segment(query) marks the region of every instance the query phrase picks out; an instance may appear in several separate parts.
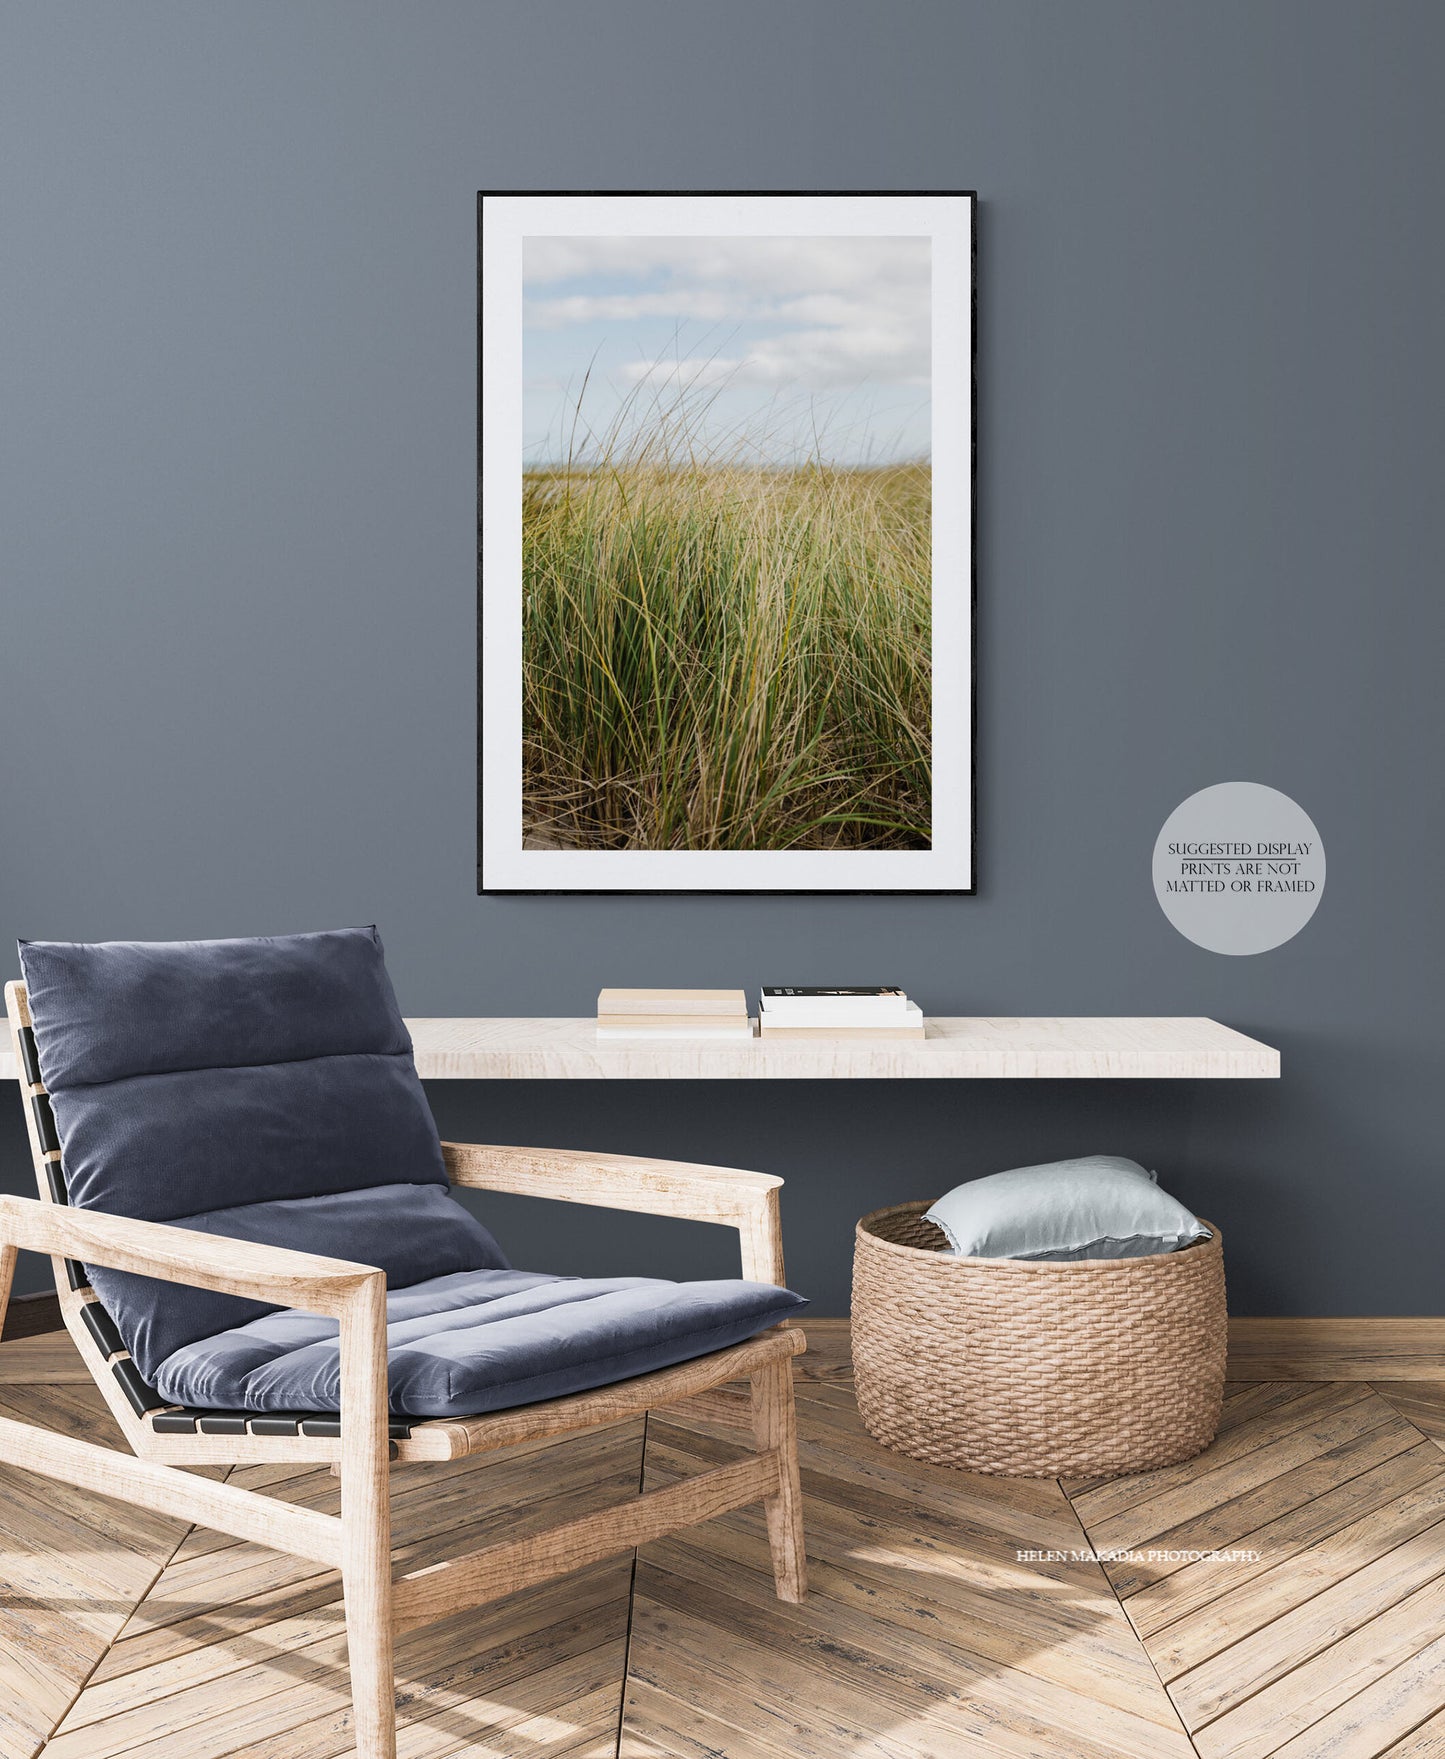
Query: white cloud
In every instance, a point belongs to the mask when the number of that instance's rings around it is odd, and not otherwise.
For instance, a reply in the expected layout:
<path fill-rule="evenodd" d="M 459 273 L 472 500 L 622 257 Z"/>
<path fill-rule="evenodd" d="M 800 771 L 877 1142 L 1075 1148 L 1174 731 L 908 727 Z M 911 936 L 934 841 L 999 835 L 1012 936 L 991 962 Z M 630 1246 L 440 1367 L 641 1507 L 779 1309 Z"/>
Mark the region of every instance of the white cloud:
<path fill-rule="evenodd" d="M 680 369 L 676 358 L 632 360 L 622 371 L 628 383 L 678 376 L 690 384 L 732 383 L 820 390 L 877 382 L 928 385 L 930 366 L 930 245 L 923 238 L 572 238 L 528 238 L 524 245 L 524 279 L 530 289 L 557 289 L 528 299 L 527 323 L 540 329 L 657 320 L 725 326 L 764 325 L 773 330 L 729 355 L 709 357 Z M 565 288 L 579 281 L 608 283 L 605 290 Z"/>
<path fill-rule="evenodd" d="M 754 238 L 528 237 L 523 244 L 523 280 L 529 286 L 582 278 L 623 278 L 635 280 L 661 276 L 678 283 L 724 285 L 758 294 L 801 295 L 823 290 L 842 291 L 927 279 L 930 248 L 926 238 L 822 237 Z"/>
<path fill-rule="evenodd" d="M 641 359 L 626 363 L 621 372 L 627 382 L 677 377 L 689 384 L 749 384 L 776 387 L 800 383 L 816 389 L 842 388 L 868 381 L 928 386 L 930 353 L 926 335 L 921 339 L 884 325 L 858 326 L 789 333 L 761 340 L 745 354 L 681 362 L 666 356 L 656 361 Z"/>
<path fill-rule="evenodd" d="M 659 385 L 674 381 L 687 388 L 708 387 L 736 381 L 744 363 L 739 357 L 715 356 L 677 359 L 668 355 L 652 361 L 641 359 L 628 363 L 621 368 L 621 377 L 626 384 L 638 384 L 649 381 Z"/>
<path fill-rule="evenodd" d="M 605 322 L 618 323 L 648 318 L 687 319 L 715 322 L 738 317 L 737 299 L 725 291 L 700 288 L 679 288 L 665 292 L 607 295 L 576 295 L 526 302 L 525 323 L 538 329 L 554 329 L 576 324 Z"/>

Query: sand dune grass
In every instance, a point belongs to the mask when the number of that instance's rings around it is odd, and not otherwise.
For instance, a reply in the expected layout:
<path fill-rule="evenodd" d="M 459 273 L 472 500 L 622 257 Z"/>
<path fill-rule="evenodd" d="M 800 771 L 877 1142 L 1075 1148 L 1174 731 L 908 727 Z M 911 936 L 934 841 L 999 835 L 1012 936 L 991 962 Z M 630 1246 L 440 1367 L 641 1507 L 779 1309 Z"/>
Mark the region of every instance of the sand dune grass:
<path fill-rule="evenodd" d="M 524 815 L 533 844 L 604 849 L 738 850 L 925 848 L 930 839 L 930 473 L 927 463 L 870 469 L 766 467 L 675 459 L 656 466 L 645 457 L 527 473 L 523 483 Z"/>

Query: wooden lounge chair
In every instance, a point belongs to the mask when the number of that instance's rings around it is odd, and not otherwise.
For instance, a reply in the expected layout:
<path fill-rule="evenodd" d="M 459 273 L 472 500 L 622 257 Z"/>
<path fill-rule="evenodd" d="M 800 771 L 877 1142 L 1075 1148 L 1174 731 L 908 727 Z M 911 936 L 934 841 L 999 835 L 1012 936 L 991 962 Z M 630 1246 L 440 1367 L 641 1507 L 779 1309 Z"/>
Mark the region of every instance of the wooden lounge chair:
<path fill-rule="evenodd" d="M 751 1503 L 763 1502 L 778 1597 L 797 1602 L 806 1588 L 790 1359 L 806 1347 L 803 1334 L 784 1323 L 733 1345 L 619 1382 L 475 1416 L 399 1420 L 388 1411 L 387 1287 L 384 1271 L 361 1264 L 68 1204 L 60 1135 L 44 1083 L 24 984 L 10 983 L 6 995 L 40 1200 L 0 1195 L 0 1319 L 7 1304 L 18 1247 L 51 1255 L 65 1325 L 136 1458 L 17 1422 L 0 1419 L 0 1456 L 6 1463 L 341 1570 L 358 1753 L 364 1759 L 392 1759 L 396 1749 L 392 1648 L 394 1636 Z M 387 1461 L 445 1461 L 609 1423 L 741 1378 L 749 1380 L 756 1452 L 744 1460 L 549 1529 L 393 1578 Z M 84 1267 L 102 1267 L 334 1318 L 339 1324 L 340 1412 L 263 1413 L 178 1406 L 147 1385 Z M 777 1178 L 744 1171 L 610 1155 L 447 1143 L 441 1145 L 451 1184 L 719 1223 L 739 1233 L 743 1276 L 749 1283 L 783 1284 Z M 329 1462 L 341 1480 L 341 1515 L 331 1517 L 177 1468 L 263 1462 Z"/>

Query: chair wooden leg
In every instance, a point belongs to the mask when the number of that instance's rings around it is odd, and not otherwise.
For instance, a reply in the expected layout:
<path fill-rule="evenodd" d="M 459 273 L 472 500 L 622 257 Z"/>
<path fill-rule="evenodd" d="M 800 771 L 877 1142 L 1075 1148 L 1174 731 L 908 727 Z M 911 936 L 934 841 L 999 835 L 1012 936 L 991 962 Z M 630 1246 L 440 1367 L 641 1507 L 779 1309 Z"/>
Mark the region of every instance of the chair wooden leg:
<path fill-rule="evenodd" d="M 758 1451 L 778 1450 L 782 1464 L 782 1485 L 778 1493 L 765 1499 L 764 1507 L 777 1595 L 783 1602 L 801 1602 L 806 1592 L 806 1562 L 797 1453 L 797 1436 L 791 1358 L 768 1364 L 751 1377 L 752 1420 Z"/>
<path fill-rule="evenodd" d="M 17 1258 L 17 1248 L 12 1245 L 0 1244 L 0 1331 L 3 1331 L 4 1320 L 7 1316 Z"/>
<path fill-rule="evenodd" d="M 390 1520 L 389 1447 L 386 1423 L 386 1355 L 379 1345 L 385 1334 L 384 1284 L 379 1280 L 374 1299 L 341 1318 L 342 1417 L 341 1482 L 342 1519 L 342 1568 L 357 1759 L 396 1759 Z"/>
<path fill-rule="evenodd" d="M 343 1570 L 348 1655 L 353 1703 L 357 1759 L 396 1759 L 395 1699 L 389 1534 L 383 1529 L 381 1545 L 374 1521 L 348 1513 L 344 1518 L 343 1550 L 346 1561 Z"/>

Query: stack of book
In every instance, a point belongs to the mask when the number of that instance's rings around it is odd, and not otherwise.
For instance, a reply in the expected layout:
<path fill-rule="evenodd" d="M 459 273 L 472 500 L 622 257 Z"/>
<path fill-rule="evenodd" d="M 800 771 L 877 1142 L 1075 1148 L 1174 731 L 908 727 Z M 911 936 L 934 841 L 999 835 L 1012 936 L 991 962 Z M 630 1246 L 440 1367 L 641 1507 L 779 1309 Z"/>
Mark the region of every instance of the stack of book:
<path fill-rule="evenodd" d="M 597 1012 L 597 1038 L 602 1039 L 693 1039 L 726 1040 L 752 1039 L 752 1030 L 743 989 L 624 989 L 608 988 L 599 992 Z"/>
<path fill-rule="evenodd" d="M 924 1021 L 920 1008 L 898 987 L 863 988 L 763 988 L 759 1018 L 760 1037 L 774 1039 L 868 1038 L 894 1040 L 925 1038 Z"/>

